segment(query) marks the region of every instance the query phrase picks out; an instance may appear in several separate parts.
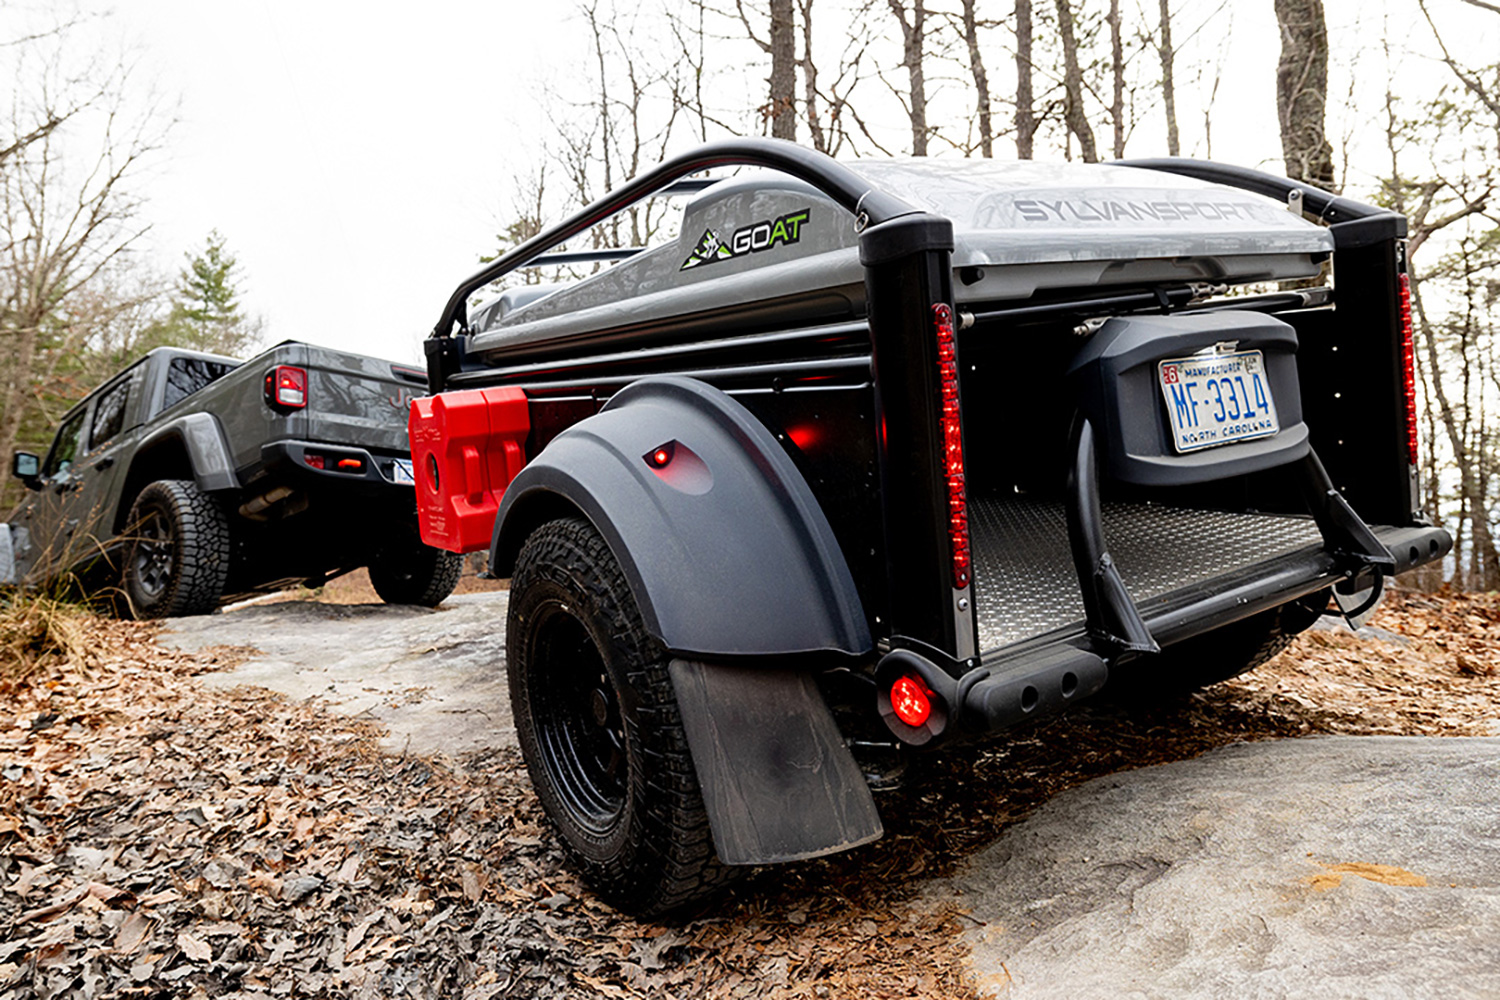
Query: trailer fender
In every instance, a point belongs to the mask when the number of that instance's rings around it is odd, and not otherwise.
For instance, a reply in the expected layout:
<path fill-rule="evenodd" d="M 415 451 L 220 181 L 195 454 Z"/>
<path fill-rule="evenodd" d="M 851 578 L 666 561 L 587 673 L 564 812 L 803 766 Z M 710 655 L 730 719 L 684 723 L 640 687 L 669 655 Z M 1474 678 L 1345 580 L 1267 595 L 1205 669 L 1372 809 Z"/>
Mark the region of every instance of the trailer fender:
<path fill-rule="evenodd" d="M 602 410 L 561 433 L 511 481 L 498 511 L 491 550 L 492 574 L 508 576 L 525 537 L 544 521 L 576 511 L 591 521 L 608 543 L 630 584 L 648 630 L 674 654 L 690 659 L 718 661 L 755 657 L 794 657 L 839 654 L 857 658 L 871 651 L 872 641 L 853 579 L 826 518 L 798 469 L 765 427 L 723 391 L 686 377 L 665 376 L 643 379 L 616 393 Z"/>

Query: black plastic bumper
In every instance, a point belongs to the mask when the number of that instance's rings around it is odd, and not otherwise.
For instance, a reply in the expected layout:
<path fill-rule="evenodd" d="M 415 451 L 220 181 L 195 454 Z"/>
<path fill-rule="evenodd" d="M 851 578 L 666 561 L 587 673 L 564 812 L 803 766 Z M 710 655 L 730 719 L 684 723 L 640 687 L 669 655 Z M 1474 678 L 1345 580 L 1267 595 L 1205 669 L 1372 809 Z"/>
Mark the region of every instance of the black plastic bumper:
<path fill-rule="evenodd" d="M 286 472 L 309 484 L 330 485 L 335 483 L 364 484 L 369 486 L 411 488 L 412 484 L 398 481 L 396 467 L 398 461 L 410 463 L 409 455 L 376 455 L 364 448 L 310 441 L 283 440 L 266 444 L 261 448 L 261 469 L 269 471 Z M 338 468 L 339 459 L 358 460 L 358 469 Z M 308 463 L 308 455 L 321 456 L 325 464 L 322 469 Z"/>

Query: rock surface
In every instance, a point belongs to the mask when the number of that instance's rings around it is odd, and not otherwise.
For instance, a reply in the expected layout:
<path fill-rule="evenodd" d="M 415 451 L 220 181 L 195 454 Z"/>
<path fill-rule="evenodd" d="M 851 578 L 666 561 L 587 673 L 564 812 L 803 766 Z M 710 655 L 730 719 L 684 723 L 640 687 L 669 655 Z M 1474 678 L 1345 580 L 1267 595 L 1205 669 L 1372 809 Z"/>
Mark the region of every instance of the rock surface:
<path fill-rule="evenodd" d="M 253 647 L 261 652 L 230 672 L 204 674 L 201 681 L 211 686 L 259 685 L 298 699 L 319 696 L 342 713 L 370 718 L 389 728 L 382 745 L 397 752 L 458 754 L 474 750 L 516 745 L 503 664 L 507 592 L 451 596 L 438 610 L 410 607 L 289 602 L 247 606 L 223 613 L 169 620 L 161 644 L 189 651 L 216 645 Z"/>
<path fill-rule="evenodd" d="M 957 894 L 981 924 L 971 934 L 974 970 L 983 988 L 1011 1000 L 1046 998 L 1383 998 L 1500 996 L 1500 738 L 1331 737 L 1233 746 L 1187 761 L 1103 777 L 1058 796 L 971 860 L 953 879 L 934 887 L 934 894 Z"/>

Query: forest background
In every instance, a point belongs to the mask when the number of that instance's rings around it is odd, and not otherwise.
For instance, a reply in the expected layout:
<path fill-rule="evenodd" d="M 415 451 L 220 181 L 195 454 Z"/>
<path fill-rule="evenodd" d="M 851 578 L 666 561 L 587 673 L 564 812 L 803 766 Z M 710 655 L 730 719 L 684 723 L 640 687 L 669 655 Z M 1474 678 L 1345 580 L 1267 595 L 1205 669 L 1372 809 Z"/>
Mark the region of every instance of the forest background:
<path fill-rule="evenodd" d="M 1500 301 L 1500 51 L 1473 41 L 1498 36 L 1500 5 L 1486 0 L 1377 3 L 1354 43 L 1331 52 L 1323 0 L 651 0 L 636 4 L 581 0 L 558 14 L 555 38 L 499 40 L 506 45 L 547 45 L 568 52 L 567 73 L 546 76 L 507 100 L 528 102 L 549 124 L 494 169 L 490 210 L 498 236 L 492 245 L 471 247 L 473 261 L 522 239 L 666 156 L 703 140 L 763 133 L 797 141 L 837 156 L 900 155 L 1095 160 L 1175 154 L 1208 157 L 1242 126 L 1244 96 L 1226 85 L 1225 63 L 1247 27 L 1275 26 L 1280 48 L 1258 54 L 1274 87 L 1280 146 L 1257 164 L 1409 215 L 1426 510 L 1456 535 L 1455 556 L 1414 581 L 1418 586 L 1500 590 L 1497 512 L 1500 500 L 1500 367 L 1495 363 L 1496 308 Z M 0 1 L 0 86 L 10 88 L 0 135 L 0 451 L 44 449 L 60 414 L 107 375 L 152 346 L 175 343 L 239 355 L 280 336 L 319 337 L 265 326 L 240 303 L 245 282 L 229 237 L 215 233 L 168 253 L 149 238 L 164 196 L 144 197 L 177 141 L 178 103 L 144 72 L 141 49 L 112 42 L 110 28 L 124 16 Z M 657 200 L 587 235 L 590 246 L 648 243 L 674 231 L 672 205 Z M 18 494 L 10 482 L 2 499 L 8 508 Z"/>

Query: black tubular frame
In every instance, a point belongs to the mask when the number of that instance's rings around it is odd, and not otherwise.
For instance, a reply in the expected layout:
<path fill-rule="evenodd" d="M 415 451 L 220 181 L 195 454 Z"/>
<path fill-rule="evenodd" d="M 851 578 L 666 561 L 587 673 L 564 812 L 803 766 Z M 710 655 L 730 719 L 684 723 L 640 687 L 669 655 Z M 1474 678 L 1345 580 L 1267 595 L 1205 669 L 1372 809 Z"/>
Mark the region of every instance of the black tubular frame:
<path fill-rule="evenodd" d="M 746 137 L 706 144 L 658 165 L 561 222 L 532 237 L 463 281 L 451 294 L 430 336 L 437 339 L 448 337 L 457 325 L 461 334 L 467 332 L 467 299 L 475 291 L 533 260 L 547 250 L 691 174 L 716 167 L 755 166 L 776 170 L 810 183 L 861 221 L 860 229 L 919 211 L 898 197 L 874 188 L 854 171 L 825 154 L 782 140 Z"/>
<path fill-rule="evenodd" d="M 1407 218 L 1388 209 L 1362 203 L 1302 182 L 1247 168 L 1188 158 L 1164 157 L 1109 161 L 1115 165 L 1172 173 L 1228 186 L 1274 198 L 1285 203 L 1293 192 L 1301 194 L 1303 211 L 1329 226 L 1339 248 L 1362 246 L 1390 238 L 1404 238 L 1407 234 Z"/>

